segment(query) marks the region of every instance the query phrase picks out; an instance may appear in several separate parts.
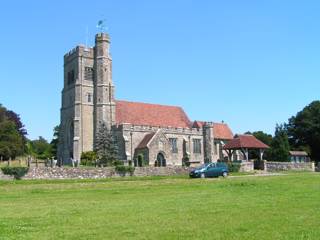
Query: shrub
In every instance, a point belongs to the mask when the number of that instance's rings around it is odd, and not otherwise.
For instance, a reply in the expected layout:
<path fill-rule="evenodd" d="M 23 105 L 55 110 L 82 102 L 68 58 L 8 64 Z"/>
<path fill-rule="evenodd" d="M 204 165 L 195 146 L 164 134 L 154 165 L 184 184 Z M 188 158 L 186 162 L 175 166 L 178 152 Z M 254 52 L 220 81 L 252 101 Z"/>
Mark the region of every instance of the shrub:
<path fill-rule="evenodd" d="M 189 157 L 187 156 L 185 156 L 182 161 L 182 166 L 189 167 L 190 166 Z"/>
<path fill-rule="evenodd" d="M 29 168 L 27 167 L 4 167 L 0 169 L 2 170 L 2 171 L 5 175 L 9 175 L 14 176 L 15 179 L 19 180 L 28 172 Z"/>
<path fill-rule="evenodd" d="M 124 165 L 123 161 L 119 160 L 115 160 L 113 163 L 114 166 L 120 166 Z"/>
<path fill-rule="evenodd" d="M 229 161 L 228 166 L 229 172 L 239 172 L 240 167 L 241 165 L 240 163 L 230 162 Z"/>
<path fill-rule="evenodd" d="M 88 152 L 83 152 L 81 155 L 81 164 L 87 166 L 94 166 L 96 165 L 96 161 L 97 157 L 96 152 L 92 151 L 86 151 Z"/>
<path fill-rule="evenodd" d="M 125 173 L 129 173 L 131 177 L 133 175 L 135 168 L 131 166 L 117 165 L 115 168 L 116 172 L 117 172 L 121 175 L 123 176 L 127 174 Z"/>

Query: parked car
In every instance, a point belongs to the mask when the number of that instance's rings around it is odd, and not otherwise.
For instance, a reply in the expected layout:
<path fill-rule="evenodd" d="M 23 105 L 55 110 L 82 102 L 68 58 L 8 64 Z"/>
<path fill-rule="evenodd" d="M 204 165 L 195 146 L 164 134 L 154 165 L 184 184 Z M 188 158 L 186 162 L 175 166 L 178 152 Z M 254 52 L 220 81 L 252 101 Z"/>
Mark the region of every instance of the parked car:
<path fill-rule="evenodd" d="M 198 178 L 215 177 L 224 176 L 222 177 L 227 177 L 229 172 L 227 165 L 224 163 L 207 163 L 193 170 L 189 173 L 189 176 L 192 178 Z"/>

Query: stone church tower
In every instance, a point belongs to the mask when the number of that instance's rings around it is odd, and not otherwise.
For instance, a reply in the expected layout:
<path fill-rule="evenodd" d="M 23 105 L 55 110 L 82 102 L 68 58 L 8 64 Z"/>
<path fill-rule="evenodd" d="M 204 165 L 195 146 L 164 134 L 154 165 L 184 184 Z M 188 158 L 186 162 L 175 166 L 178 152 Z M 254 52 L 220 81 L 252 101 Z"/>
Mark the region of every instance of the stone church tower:
<path fill-rule="evenodd" d="M 64 56 L 64 86 L 62 92 L 62 101 L 61 114 L 60 131 L 58 152 L 59 160 L 63 160 L 64 163 L 69 163 L 71 157 L 76 160 L 80 160 L 81 152 L 93 150 L 96 132 L 101 123 L 105 122 L 110 129 L 115 123 L 115 113 L 114 86 L 112 80 L 112 60 L 110 54 L 110 38 L 108 34 L 104 33 L 98 33 L 95 38 L 95 45 L 92 49 L 84 46 L 78 46 Z"/>

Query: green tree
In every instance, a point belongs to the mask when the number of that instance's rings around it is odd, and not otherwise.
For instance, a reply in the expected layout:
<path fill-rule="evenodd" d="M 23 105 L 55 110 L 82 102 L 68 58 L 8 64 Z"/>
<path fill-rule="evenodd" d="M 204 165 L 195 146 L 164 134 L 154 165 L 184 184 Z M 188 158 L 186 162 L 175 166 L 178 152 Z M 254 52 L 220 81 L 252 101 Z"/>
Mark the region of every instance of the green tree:
<path fill-rule="evenodd" d="M 117 143 L 112 133 L 107 127 L 105 123 L 102 123 L 99 127 L 96 138 L 95 149 L 96 152 L 99 159 L 100 164 L 107 165 L 105 166 L 110 166 L 114 164 L 118 159 L 118 148 Z"/>
<path fill-rule="evenodd" d="M 252 135 L 256 137 L 259 140 L 269 146 L 271 145 L 272 141 L 273 138 L 271 134 L 264 133 L 263 131 L 255 131 L 257 132 L 253 132 Z"/>
<path fill-rule="evenodd" d="M 40 136 L 37 140 L 34 140 L 30 142 L 32 147 L 32 149 L 35 154 L 37 158 L 42 159 L 50 158 L 52 157 L 51 150 L 51 146 L 48 142 L 47 140 Z"/>
<path fill-rule="evenodd" d="M 17 131 L 13 122 L 6 120 L 1 122 L 0 123 L 0 154 L 3 158 L 4 159 L 13 158 L 13 159 L 17 156 L 23 154 L 24 148 L 23 144 L 23 140 L 18 131 Z"/>
<path fill-rule="evenodd" d="M 274 161 L 280 161 L 284 162 L 288 161 L 289 157 L 290 146 L 289 144 L 287 132 L 284 126 L 285 125 L 278 125 L 277 123 L 275 131 L 275 135 L 272 140 L 271 147 L 271 159 Z"/>
<path fill-rule="evenodd" d="M 25 142 L 26 138 L 27 132 L 23 123 L 22 122 L 20 117 L 19 114 L 15 113 L 15 112 L 10 110 L 6 110 L 6 115 L 8 119 L 9 120 L 15 123 L 15 127 Z"/>
<path fill-rule="evenodd" d="M 95 161 L 97 160 L 97 155 L 95 151 L 88 151 L 86 152 L 82 152 L 81 157 L 81 163 L 82 165 L 91 166 L 95 165 Z"/>
<path fill-rule="evenodd" d="M 24 150 L 24 136 L 19 130 L 23 131 L 16 125 L 23 126 L 18 115 L 12 111 L 9 111 L 4 107 L 0 104 L 0 155 L 3 159 L 14 158 L 19 155 L 23 154 Z"/>
<path fill-rule="evenodd" d="M 59 139 L 58 140 L 59 134 L 60 126 L 58 125 L 54 127 L 53 139 L 52 140 L 50 143 L 51 147 L 51 155 L 57 158 L 57 151 L 58 147 Z"/>
<path fill-rule="evenodd" d="M 300 150 L 304 150 L 309 151 L 309 154 L 311 154 L 311 158 L 317 162 L 320 162 L 320 101 L 313 101 L 301 111 L 296 114 L 296 116 L 291 117 L 288 122 L 287 129 L 290 143 L 294 149 Z"/>

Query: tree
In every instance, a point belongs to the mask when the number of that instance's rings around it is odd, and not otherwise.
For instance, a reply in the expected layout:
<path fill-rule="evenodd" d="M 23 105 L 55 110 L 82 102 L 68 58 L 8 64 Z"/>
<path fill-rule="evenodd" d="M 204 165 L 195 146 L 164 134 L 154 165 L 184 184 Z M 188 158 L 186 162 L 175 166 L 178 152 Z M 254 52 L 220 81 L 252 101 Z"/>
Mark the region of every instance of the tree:
<path fill-rule="evenodd" d="M 16 129 L 14 123 L 10 121 L 4 121 L 0 123 L 0 154 L 4 159 L 13 158 L 23 153 L 24 147 L 22 138 L 19 133 Z"/>
<path fill-rule="evenodd" d="M 311 154 L 311 158 L 317 162 L 320 162 L 320 101 L 313 101 L 301 111 L 296 114 L 296 116 L 292 116 L 289 120 L 287 127 L 288 134 L 290 143 L 295 149 L 299 150 L 304 150 L 309 151 L 309 154 Z"/>
<path fill-rule="evenodd" d="M 118 159 L 118 148 L 117 143 L 112 133 L 107 127 L 105 123 L 102 123 L 99 127 L 96 138 L 95 149 L 96 152 L 99 159 L 100 164 L 106 165 L 109 166 L 113 165 Z"/>
<path fill-rule="evenodd" d="M 4 159 L 13 158 L 13 159 L 24 152 L 24 145 L 22 136 L 20 134 L 16 128 L 16 126 L 14 122 L 7 117 L 6 112 L 7 111 L 0 103 L 0 156 Z"/>
<path fill-rule="evenodd" d="M 82 152 L 81 157 L 81 164 L 87 166 L 92 166 L 96 164 L 96 162 L 95 162 L 97 159 L 97 155 L 95 151 L 89 151 L 85 152 Z"/>
<path fill-rule="evenodd" d="M 26 138 L 27 133 L 20 119 L 19 115 L 12 111 L 8 110 L 0 104 L 0 156 L 4 159 L 13 158 L 24 153 L 24 145 Z"/>
<path fill-rule="evenodd" d="M 39 139 L 31 141 L 32 150 L 35 154 L 37 158 L 42 159 L 50 158 L 52 157 L 51 150 L 51 146 L 48 142 L 47 140 L 40 136 L 39 135 Z"/>
<path fill-rule="evenodd" d="M 27 132 L 24 125 L 21 121 L 20 116 L 16 113 L 10 110 L 7 110 L 6 113 L 7 119 L 13 122 L 14 122 L 16 128 L 20 135 L 22 136 L 23 140 L 27 140 L 26 139 Z"/>
<path fill-rule="evenodd" d="M 279 161 L 284 162 L 288 161 L 289 157 L 290 146 L 289 144 L 287 132 L 284 126 L 285 125 L 278 125 L 277 123 L 275 131 L 275 135 L 271 143 L 271 159 L 274 161 Z"/>
<path fill-rule="evenodd" d="M 58 140 L 59 134 L 60 126 L 58 125 L 54 127 L 53 139 L 52 140 L 50 143 L 51 147 L 51 155 L 57 158 L 57 151 L 58 147 L 59 139 Z"/>

